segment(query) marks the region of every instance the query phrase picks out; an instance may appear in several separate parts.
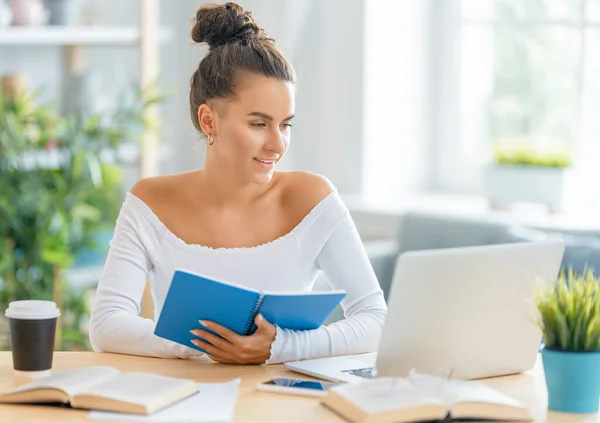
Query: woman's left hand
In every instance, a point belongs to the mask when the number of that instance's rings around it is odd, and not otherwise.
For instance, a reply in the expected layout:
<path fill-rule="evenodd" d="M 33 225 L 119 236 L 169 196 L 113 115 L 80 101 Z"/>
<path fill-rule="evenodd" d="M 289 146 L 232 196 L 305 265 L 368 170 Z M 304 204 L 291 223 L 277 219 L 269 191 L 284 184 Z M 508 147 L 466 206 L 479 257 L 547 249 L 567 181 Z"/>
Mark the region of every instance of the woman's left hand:
<path fill-rule="evenodd" d="M 237 364 L 263 364 L 269 359 L 271 352 L 271 347 L 276 335 L 276 328 L 258 313 L 254 321 L 258 328 L 255 333 L 249 336 L 240 335 L 216 323 L 209 321 L 199 321 L 203 326 L 220 335 L 220 337 L 201 329 L 195 329 L 190 331 L 192 334 L 204 339 L 206 342 L 200 339 L 193 339 L 191 342 L 206 351 L 212 359 L 220 363 Z"/>

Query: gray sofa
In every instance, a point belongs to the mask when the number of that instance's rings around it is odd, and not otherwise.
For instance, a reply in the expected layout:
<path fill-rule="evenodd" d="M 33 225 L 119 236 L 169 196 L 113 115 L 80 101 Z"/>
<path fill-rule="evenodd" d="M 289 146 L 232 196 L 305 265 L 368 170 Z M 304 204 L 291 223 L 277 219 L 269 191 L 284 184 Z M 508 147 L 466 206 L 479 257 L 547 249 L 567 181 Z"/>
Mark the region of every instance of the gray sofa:
<path fill-rule="evenodd" d="M 579 273 L 588 265 L 594 268 L 596 276 L 600 276 L 600 231 L 559 230 L 533 225 L 525 226 L 498 219 L 458 216 L 441 213 L 428 213 L 417 211 L 409 211 L 398 217 L 398 234 L 394 239 L 373 240 L 365 241 L 364 244 L 378 280 L 387 300 L 397 257 L 404 251 L 471 246 L 497 244 L 537 240 L 562 239 L 565 243 L 565 252 L 562 265 L 565 269 L 571 268 Z M 327 289 L 328 283 L 326 276 L 322 274 L 317 281 L 315 289 Z M 340 307 L 329 317 L 328 322 L 334 321 L 344 317 Z"/>

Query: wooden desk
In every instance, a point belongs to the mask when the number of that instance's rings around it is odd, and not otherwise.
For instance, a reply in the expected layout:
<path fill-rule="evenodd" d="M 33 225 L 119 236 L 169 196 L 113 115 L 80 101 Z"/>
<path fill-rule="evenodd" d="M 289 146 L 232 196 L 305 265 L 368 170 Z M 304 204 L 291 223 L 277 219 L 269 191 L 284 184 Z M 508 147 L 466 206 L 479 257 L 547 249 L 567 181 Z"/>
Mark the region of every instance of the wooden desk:
<path fill-rule="evenodd" d="M 176 377 L 192 378 L 199 382 L 222 382 L 241 377 L 242 381 L 234 416 L 234 422 L 281 422 L 292 423 L 343 422 L 343 420 L 320 404 L 318 399 L 274 394 L 255 391 L 256 383 L 279 376 L 304 378 L 304 376 L 289 371 L 278 365 L 268 366 L 233 366 L 216 364 L 207 359 L 195 360 L 159 359 L 110 354 L 79 352 L 55 352 L 53 371 L 59 371 L 94 365 L 111 365 L 122 371 L 144 371 Z M 570 415 L 546 411 L 546 390 L 541 364 L 539 361 L 533 371 L 518 375 L 492 379 L 484 381 L 489 385 L 521 400 L 531 408 L 538 422 L 598 422 L 598 415 Z M 17 405 L 0 405 L 0 422 L 77 422 L 86 421 L 87 411 L 56 407 Z M 5 390 L 27 381 L 13 377 L 11 352 L 0 352 L 0 390 Z"/>

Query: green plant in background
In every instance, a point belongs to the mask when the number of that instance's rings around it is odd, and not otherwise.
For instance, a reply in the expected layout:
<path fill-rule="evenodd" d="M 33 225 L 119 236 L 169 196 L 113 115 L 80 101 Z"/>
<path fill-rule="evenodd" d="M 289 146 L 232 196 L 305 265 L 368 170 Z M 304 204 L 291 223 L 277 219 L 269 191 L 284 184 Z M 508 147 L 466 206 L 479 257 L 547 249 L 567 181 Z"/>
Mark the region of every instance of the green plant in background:
<path fill-rule="evenodd" d="M 571 166 L 572 162 L 571 156 L 567 151 L 559 149 L 546 149 L 536 148 L 526 143 L 508 144 L 497 143 L 494 147 L 495 162 L 500 165 L 514 165 L 529 166 L 551 168 L 566 168 Z"/>
<path fill-rule="evenodd" d="M 9 301 L 21 299 L 54 299 L 62 309 L 60 349 L 88 349 L 88 337 L 82 325 L 88 313 L 83 292 L 78 292 L 64 281 L 63 271 L 72 266 L 76 255 L 87 249 L 99 247 L 93 241 L 100 232 L 112 229 L 122 201 L 119 147 L 136 142 L 138 134 L 151 124 L 144 119 L 146 108 L 161 98 L 148 92 L 135 91 L 123 95 L 114 110 L 92 115 L 78 114 L 62 117 L 55 114 L 50 106 L 36 106 L 36 94 L 21 93 L 11 98 L 0 95 L 0 310 L 4 310 Z"/>
<path fill-rule="evenodd" d="M 577 274 L 571 269 L 567 272 L 563 271 L 554 283 L 549 285 L 540 284 L 536 293 L 536 304 L 538 315 L 538 324 L 542 331 L 546 348 L 565 351 L 600 351 L 600 278 L 595 278 L 593 269 L 587 268 L 583 273 Z"/>

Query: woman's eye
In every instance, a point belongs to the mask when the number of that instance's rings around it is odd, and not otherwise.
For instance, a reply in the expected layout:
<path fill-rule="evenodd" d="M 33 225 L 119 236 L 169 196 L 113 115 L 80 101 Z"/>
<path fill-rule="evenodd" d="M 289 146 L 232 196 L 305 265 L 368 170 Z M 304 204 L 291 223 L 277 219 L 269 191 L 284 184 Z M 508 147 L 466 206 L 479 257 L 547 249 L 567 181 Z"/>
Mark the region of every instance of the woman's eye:
<path fill-rule="evenodd" d="M 267 126 L 263 123 L 255 123 L 251 125 L 258 128 L 263 128 Z"/>
<path fill-rule="evenodd" d="M 286 124 L 281 125 L 287 129 L 292 128 L 293 125 L 288 123 Z"/>

